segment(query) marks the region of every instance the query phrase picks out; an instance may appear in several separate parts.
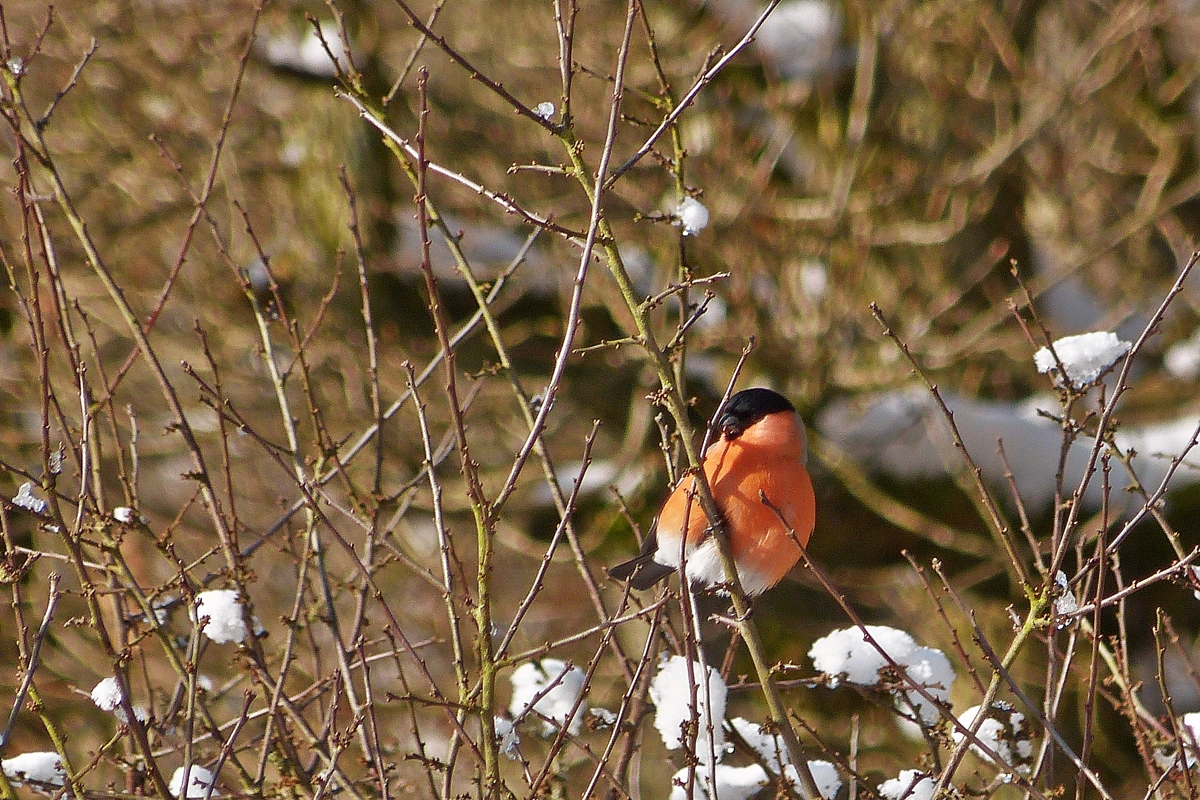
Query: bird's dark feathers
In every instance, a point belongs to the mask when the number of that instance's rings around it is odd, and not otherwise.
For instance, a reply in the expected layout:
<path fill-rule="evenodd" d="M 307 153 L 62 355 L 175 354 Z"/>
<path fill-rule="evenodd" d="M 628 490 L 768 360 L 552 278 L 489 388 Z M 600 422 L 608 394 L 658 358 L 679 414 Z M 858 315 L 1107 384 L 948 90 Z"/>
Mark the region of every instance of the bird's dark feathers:
<path fill-rule="evenodd" d="M 723 409 L 717 421 L 717 428 L 727 439 L 734 439 L 759 420 L 771 414 L 787 411 L 795 411 L 794 406 L 781 394 L 765 388 L 753 388 L 740 391 L 732 396 Z"/>
<path fill-rule="evenodd" d="M 616 565 L 607 570 L 608 575 L 616 581 L 630 580 L 632 589 L 645 590 L 674 573 L 676 568 L 663 565 L 653 559 L 657 549 L 657 541 L 653 530 L 644 540 L 640 554 L 635 558 Z"/>

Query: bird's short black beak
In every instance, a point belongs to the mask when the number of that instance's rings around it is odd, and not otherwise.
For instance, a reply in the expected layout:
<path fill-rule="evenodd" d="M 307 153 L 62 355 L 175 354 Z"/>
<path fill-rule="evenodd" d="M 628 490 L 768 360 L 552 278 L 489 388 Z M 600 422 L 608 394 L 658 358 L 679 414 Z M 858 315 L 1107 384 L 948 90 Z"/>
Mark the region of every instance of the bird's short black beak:
<path fill-rule="evenodd" d="M 732 413 L 724 413 L 718 420 L 717 427 L 723 437 L 730 440 L 738 438 L 745 430 L 744 422 Z"/>

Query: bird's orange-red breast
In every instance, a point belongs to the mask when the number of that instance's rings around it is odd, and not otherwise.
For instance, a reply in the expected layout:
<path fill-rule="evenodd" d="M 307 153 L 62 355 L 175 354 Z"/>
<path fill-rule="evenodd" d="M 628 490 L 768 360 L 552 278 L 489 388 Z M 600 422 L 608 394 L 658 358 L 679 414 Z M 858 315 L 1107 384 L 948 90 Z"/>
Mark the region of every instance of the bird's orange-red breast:
<path fill-rule="evenodd" d="M 807 446 L 804 425 L 791 403 L 780 394 L 765 388 L 752 388 L 736 393 L 722 410 L 716 424 L 717 439 L 703 456 L 703 469 L 726 526 L 741 585 L 748 595 L 756 595 L 775 585 L 797 562 L 815 527 L 815 495 L 806 467 Z M 695 494 L 694 477 L 682 480 L 669 495 L 639 556 L 609 569 L 609 575 L 619 580 L 630 579 L 634 589 L 646 589 L 678 569 L 682 555 L 689 580 L 711 586 L 725 582 L 725 575 L 707 518 Z"/>

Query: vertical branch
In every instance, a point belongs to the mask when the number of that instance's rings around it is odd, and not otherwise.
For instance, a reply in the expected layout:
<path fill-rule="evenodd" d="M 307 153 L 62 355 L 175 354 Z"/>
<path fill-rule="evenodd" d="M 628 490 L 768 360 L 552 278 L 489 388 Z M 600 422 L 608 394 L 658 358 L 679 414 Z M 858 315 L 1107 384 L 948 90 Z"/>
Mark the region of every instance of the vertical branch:
<path fill-rule="evenodd" d="M 466 481 L 476 528 L 477 548 L 477 595 L 473 612 L 477 629 L 476 654 L 480 671 L 479 720 L 481 728 L 481 746 L 484 759 L 484 790 L 487 797 L 499 797 L 502 793 L 494 719 L 496 668 L 493 654 L 490 585 L 491 575 L 493 524 L 491 504 L 485 498 L 476 463 L 471 456 L 462 407 L 457 393 L 456 356 L 449 340 L 449 328 L 432 265 L 428 225 L 426 136 L 428 115 L 428 69 L 422 68 L 418 73 L 419 121 L 416 137 L 418 186 L 415 199 L 422 251 L 421 269 L 425 277 L 429 309 L 434 321 L 437 338 L 444 353 L 445 391 L 455 431 L 463 476 Z"/>
<path fill-rule="evenodd" d="M 666 407 L 673 418 L 693 474 L 700 505 L 710 522 L 726 576 L 740 634 L 745 641 L 764 693 L 771 722 L 779 731 L 800 777 L 802 788 L 810 800 L 816 800 L 820 795 L 794 728 L 791 723 L 772 673 L 772 668 L 757 629 L 749 615 L 749 602 L 740 584 L 730 549 L 727 529 L 700 466 L 701 456 L 688 415 L 688 406 L 668 355 L 659 345 L 650 324 L 648 310 L 637 294 L 617 247 L 615 235 L 602 211 L 602 200 L 607 186 L 641 157 L 641 152 L 610 176 L 608 170 L 616 134 L 624 88 L 624 76 L 632 27 L 638 2 L 631 0 L 627 10 L 626 24 L 617 60 L 607 136 L 594 177 L 583 161 L 581 150 L 568 137 L 564 142 L 573 167 L 572 174 L 583 188 L 592 206 L 584 258 L 589 257 L 592 241 L 600 240 L 611 273 L 634 321 L 637 343 L 643 348 L 656 372 L 661 387 L 655 398 Z M 705 81 L 702 77 L 682 104 L 669 113 L 643 149 L 647 152 L 659 133 L 668 128 Z M 755 31 L 774 7 L 773 2 L 754 25 Z M 715 75 L 724 60 L 705 74 Z M 742 46 L 748 43 L 752 30 L 743 40 Z"/>
<path fill-rule="evenodd" d="M 561 79 L 562 124 L 563 128 L 570 128 L 573 124 L 572 99 L 572 87 L 575 68 L 573 57 L 575 29 L 575 24 L 578 12 L 577 0 L 554 0 L 554 12 L 559 51 L 558 59 Z"/>

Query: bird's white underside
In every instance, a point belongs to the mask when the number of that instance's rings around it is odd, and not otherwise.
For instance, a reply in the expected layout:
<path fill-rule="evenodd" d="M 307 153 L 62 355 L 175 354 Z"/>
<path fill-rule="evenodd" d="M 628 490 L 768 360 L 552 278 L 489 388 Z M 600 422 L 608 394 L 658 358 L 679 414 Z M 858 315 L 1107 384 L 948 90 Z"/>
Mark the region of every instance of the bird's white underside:
<path fill-rule="evenodd" d="M 699 547 L 689 548 L 686 554 L 686 573 L 691 583 L 711 586 L 727 582 L 716 542 L 711 537 L 705 539 Z M 767 582 L 767 576 L 756 570 L 738 567 L 738 576 L 746 595 L 759 595 L 771 586 Z M 679 551 L 677 545 L 670 553 L 661 543 L 653 559 L 658 563 L 677 569 L 679 565 Z"/>

